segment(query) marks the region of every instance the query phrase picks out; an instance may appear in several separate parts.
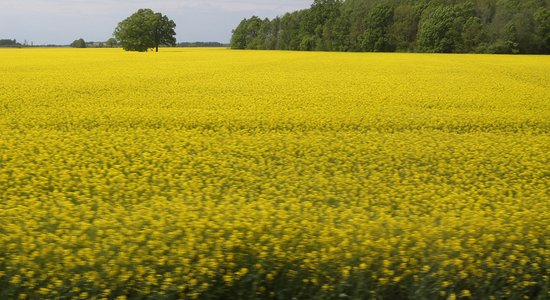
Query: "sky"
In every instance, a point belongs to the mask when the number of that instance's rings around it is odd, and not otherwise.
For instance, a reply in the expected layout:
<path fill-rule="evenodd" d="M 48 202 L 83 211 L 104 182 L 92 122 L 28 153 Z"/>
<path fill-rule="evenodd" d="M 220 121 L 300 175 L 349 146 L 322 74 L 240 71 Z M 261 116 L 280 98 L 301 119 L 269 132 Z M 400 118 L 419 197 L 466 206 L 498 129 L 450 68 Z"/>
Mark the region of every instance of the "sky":
<path fill-rule="evenodd" d="M 314 0 L 211 0 L 207 1 L 191 0 L 36 0 L 0 0 L 0 39 L 15 39 L 19 42 L 26 41 L 35 45 L 44 44 L 70 44 L 74 39 L 82 38 L 88 41 L 104 41 L 111 37 L 114 30 L 119 22 L 129 16 L 140 8 L 149 8 L 166 15 L 176 23 L 177 42 L 214 41 L 226 43 L 230 40 L 231 32 L 243 18 L 247 18 L 253 15 L 270 18 L 300 9 L 308 8 Z"/>

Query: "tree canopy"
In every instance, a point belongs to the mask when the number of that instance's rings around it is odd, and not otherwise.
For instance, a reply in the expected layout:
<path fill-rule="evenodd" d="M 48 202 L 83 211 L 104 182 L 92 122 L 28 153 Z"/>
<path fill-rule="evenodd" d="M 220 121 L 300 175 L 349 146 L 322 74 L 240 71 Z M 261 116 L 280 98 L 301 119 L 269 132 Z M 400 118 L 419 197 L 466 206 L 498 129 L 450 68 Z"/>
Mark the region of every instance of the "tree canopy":
<path fill-rule="evenodd" d="M 87 47 L 86 43 L 84 39 L 80 38 L 81 39 L 74 40 L 70 45 L 71 47 L 76 48 L 85 48 Z"/>
<path fill-rule="evenodd" d="M 139 9 L 138 11 L 118 24 L 114 32 L 114 36 L 120 45 L 124 50 L 145 52 L 153 48 L 158 52 L 158 48 L 162 45 L 169 46 L 175 46 L 176 42 L 175 33 L 176 24 L 166 16 L 155 12 L 150 9 Z"/>
<path fill-rule="evenodd" d="M 105 42 L 105 46 L 109 48 L 112 48 L 117 47 L 118 44 L 116 39 L 114 38 L 110 38 Z"/>
<path fill-rule="evenodd" d="M 18 43 L 16 39 L 0 39 L 0 47 L 20 47 L 21 45 L 22 44 Z"/>
<path fill-rule="evenodd" d="M 316 50 L 321 51 L 445 52 L 462 53 L 499 53 L 550 54 L 550 0 L 315 0 L 309 9 L 289 13 L 273 19 L 261 19 L 255 16 L 244 20 L 232 31 L 231 48 L 238 49 Z"/>

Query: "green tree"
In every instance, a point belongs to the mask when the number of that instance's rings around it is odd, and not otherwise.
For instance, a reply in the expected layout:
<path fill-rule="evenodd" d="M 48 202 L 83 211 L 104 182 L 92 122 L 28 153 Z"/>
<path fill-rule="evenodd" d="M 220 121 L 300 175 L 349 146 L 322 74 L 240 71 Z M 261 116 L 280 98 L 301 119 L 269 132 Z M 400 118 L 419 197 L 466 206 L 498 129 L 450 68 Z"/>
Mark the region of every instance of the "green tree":
<path fill-rule="evenodd" d="M 230 43 L 230 47 L 233 49 L 246 49 L 246 33 L 248 20 L 247 19 L 243 19 L 236 28 L 232 31 L 232 35 Z"/>
<path fill-rule="evenodd" d="M 497 9 L 497 5 L 496 0 L 476 0 L 476 15 L 481 19 L 482 23 L 488 23 L 492 21 L 495 15 L 496 9 Z"/>
<path fill-rule="evenodd" d="M 301 11 L 297 11 L 299 12 L 287 13 L 281 18 L 279 31 L 278 36 L 277 49 L 284 50 L 299 50 L 301 41 L 300 34 L 300 26 L 302 15 Z"/>
<path fill-rule="evenodd" d="M 315 38 L 311 36 L 305 35 L 304 35 L 300 41 L 299 50 L 306 51 L 310 51 L 314 50 L 315 46 Z"/>
<path fill-rule="evenodd" d="M 276 46 L 276 32 L 273 32 L 273 28 L 270 20 L 266 18 L 263 20 L 256 16 L 254 16 L 249 19 L 243 19 L 234 31 L 231 40 L 231 48 L 236 49 L 256 49 L 254 50 L 271 49 Z M 273 25 L 276 25 L 274 19 Z"/>
<path fill-rule="evenodd" d="M 262 34 L 262 30 L 263 20 L 256 16 L 254 16 L 248 20 L 246 28 L 246 49 L 253 49 L 262 50 L 264 43 L 264 35 Z M 264 29 L 265 31 L 265 26 Z"/>
<path fill-rule="evenodd" d="M 417 49 L 422 52 L 433 52 L 442 53 L 463 52 L 462 45 L 462 39 L 461 34 L 465 23 L 467 19 L 474 14 L 473 9 L 468 1 L 460 5 L 442 5 L 432 6 L 426 9 L 423 14 L 420 23 L 417 41 Z"/>
<path fill-rule="evenodd" d="M 109 39 L 105 42 L 105 46 L 109 48 L 112 48 L 117 47 L 118 44 L 116 39 L 115 38 L 111 38 Z"/>
<path fill-rule="evenodd" d="M 342 13 L 349 18 L 349 34 L 348 39 L 349 47 L 349 51 L 363 51 L 362 48 L 361 42 L 364 36 L 365 28 L 367 21 L 368 11 L 369 13 L 372 4 L 370 1 L 358 0 L 349 0 L 344 3 Z"/>
<path fill-rule="evenodd" d="M 139 9 L 138 11 L 118 24 L 114 32 L 114 36 L 125 51 L 136 51 L 145 52 L 152 48 L 157 52 L 160 45 L 175 46 L 176 42 L 175 35 L 175 30 L 176 24 L 166 16 L 160 13 L 156 13 L 149 9 Z"/>
<path fill-rule="evenodd" d="M 277 44 L 279 32 L 280 24 L 280 18 L 277 17 L 270 21 L 266 19 L 267 23 L 264 23 L 263 26 L 264 26 L 266 31 L 265 34 L 265 41 L 264 45 L 265 49 L 273 50 L 277 48 Z"/>
<path fill-rule="evenodd" d="M 394 11 L 393 22 L 390 29 L 390 38 L 392 43 L 397 51 L 410 51 L 414 50 L 417 36 L 418 28 L 422 10 L 420 6 L 409 4 L 403 4 L 396 7 Z"/>
<path fill-rule="evenodd" d="M 361 38 L 361 46 L 364 51 L 374 52 L 393 51 L 393 46 L 391 45 L 389 33 L 390 28 L 393 22 L 393 16 L 394 14 L 393 9 L 390 5 L 380 4 L 370 10 L 366 20 L 365 31 Z"/>
<path fill-rule="evenodd" d="M 70 45 L 71 47 L 76 48 L 86 48 L 86 43 L 84 39 L 80 38 L 80 39 L 73 41 Z"/>
<path fill-rule="evenodd" d="M 477 17 L 470 17 L 466 22 L 463 29 L 462 33 L 463 47 L 464 52 L 476 52 L 481 43 L 485 41 L 485 33 L 481 19 Z"/>
<path fill-rule="evenodd" d="M 349 37 L 350 35 L 350 21 L 346 15 L 340 15 L 335 22 L 333 28 L 334 40 L 332 46 L 330 50 L 335 51 L 349 51 L 350 47 Z"/>
<path fill-rule="evenodd" d="M 541 52 L 546 54 L 550 54 L 550 10 L 545 8 L 539 8 L 534 16 L 536 23 L 536 32 L 540 40 L 540 47 Z"/>
<path fill-rule="evenodd" d="M 21 46 L 20 42 L 19 44 L 15 39 L 0 39 L 0 46 Z"/>
<path fill-rule="evenodd" d="M 336 21 L 340 15 L 341 10 L 340 9 L 342 2 L 339 0 L 315 0 L 308 12 L 308 22 L 310 22 L 306 31 L 312 38 L 314 44 L 312 48 L 316 50 L 326 51 L 331 49 L 336 38 L 334 30 Z"/>

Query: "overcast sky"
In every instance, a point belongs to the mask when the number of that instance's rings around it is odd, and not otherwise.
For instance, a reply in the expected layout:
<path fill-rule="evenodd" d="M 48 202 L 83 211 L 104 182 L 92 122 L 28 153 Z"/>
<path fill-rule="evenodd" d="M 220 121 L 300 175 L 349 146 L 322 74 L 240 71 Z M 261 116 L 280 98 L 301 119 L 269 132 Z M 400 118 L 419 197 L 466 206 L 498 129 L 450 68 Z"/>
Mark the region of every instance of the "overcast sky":
<path fill-rule="evenodd" d="M 20 42 L 26 40 L 35 44 L 68 44 L 79 38 L 83 38 L 87 41 L 104 41 L 111 37 L 112 33 L 118 22 L 129 16 L 140 8 L 150 8 L 166 15 L 176 22 L 177 41 L 209 41 L 228 42 L 232 31 L 243 18 L 255 15 L 262 17 L 272 17 L 292 11 L 309 7 L 314 0 L 201 0 L 50 0 L 0 0 L 0 39 L 8 38 L 16 39 Z"/>

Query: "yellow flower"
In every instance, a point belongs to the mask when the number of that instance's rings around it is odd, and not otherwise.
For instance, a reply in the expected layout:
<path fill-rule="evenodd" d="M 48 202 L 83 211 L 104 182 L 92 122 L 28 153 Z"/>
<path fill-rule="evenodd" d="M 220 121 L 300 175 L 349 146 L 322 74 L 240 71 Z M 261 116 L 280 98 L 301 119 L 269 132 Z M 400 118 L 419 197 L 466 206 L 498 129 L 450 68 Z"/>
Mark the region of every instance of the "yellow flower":
<path fill-rule="evenodd" d="M 442 282 L 436 289 L 450 299 L 473 297 L 475 289 L 450 294 L 455 281 L 484 290 L 494 282 L 509 281 L 499 294 L 515 299 L 549 279 L 542 271 L 550 256 L 545 246 L 550 220 L 546 173 L 550 87 L 546 84 L 550 68 L 548 56 L 514 56 L 362 53 L 246 52 L 217 49 L 168 49 L 158 55 L 126 53 L 118 49 L 36 49 L 0 49 L 0 252 L 0 279 L 7 282 L 7 289 L 44 298 L 69 297 L 112 297 L 116 294 L 178 293 L 178 297 L 199 298 L 242 279 L 296 282 L 289 288 L 321 287 L 321 293 L 332 294 L 333 288 L 367 279 L 391 290 L 411 283 Z"/>
<path fill-rule="evenodd" d="M 471 297 L 471 292 L 468 290 L 462 290 L 461 294 L 460 295 L 461 298 L 466 297 Z"/>

